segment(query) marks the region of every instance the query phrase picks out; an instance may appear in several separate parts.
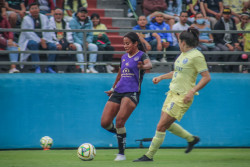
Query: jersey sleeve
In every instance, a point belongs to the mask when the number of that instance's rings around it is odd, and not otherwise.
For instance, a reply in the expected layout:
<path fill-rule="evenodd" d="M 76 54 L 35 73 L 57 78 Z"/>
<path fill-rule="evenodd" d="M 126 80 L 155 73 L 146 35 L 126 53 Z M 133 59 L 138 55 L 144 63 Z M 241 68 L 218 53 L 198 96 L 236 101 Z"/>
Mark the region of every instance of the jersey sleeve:
<path fill-rule="evenodd" d="M 207 64 L 203 55 L 200 55 L 194 58 L 194 65 L 195 69 L 199 72 L 197 73 L 201 73 L 205 71 L 209 71 L 208 70 Z"/>
<path fill-rule="evenodd" d="M 141 58 L 142 63 L 145 59 L 149 59 L 149 56 L 145 53 L 144 52 Z"/>

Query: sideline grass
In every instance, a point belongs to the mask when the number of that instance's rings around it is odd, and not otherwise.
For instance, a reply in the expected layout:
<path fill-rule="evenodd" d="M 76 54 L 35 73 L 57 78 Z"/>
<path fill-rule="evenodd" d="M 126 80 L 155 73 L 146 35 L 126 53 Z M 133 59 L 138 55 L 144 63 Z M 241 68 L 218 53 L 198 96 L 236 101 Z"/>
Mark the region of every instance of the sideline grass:
<path fill-rule="evenodd" d="M 154 162 L 131 162 L 145 153 L 148 149 L 127 149 L 126 152 L 127 160 L 120 162 L 114 162 L 115 154 L 118 151 L 115 149 L 97 149 L 97 155 L 93 161 L 82 161 L 77 157 L 76 150 L 51 150 L 47 151 L 39 150 L 30 150 L 0 151 L 0 167 L 164 167 L 223 167 L 250 167 L 250 148 L 242 149 L 202 149 L 196 148 L 189 154 L 185 154 L 183 149 L 160 149 L 157 153 L 154 159 Z"/>

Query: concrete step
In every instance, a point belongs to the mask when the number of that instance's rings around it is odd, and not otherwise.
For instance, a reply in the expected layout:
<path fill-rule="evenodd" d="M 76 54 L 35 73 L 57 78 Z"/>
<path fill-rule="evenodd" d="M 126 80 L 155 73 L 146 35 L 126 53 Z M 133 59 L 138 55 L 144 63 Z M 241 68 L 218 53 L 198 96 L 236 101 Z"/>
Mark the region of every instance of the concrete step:
<path fill-rule="evenodd" d="M 134 18 L 130 18 L 116 17 L 101 17 L 101 22 L 107 26 L 118 27 L 121 29 L 128 29 L 128 28 L 132 29 L 132 26 L 133 28 L 136 24 L 136 20 Z"/>
<path fill-rule="evenodd" d="M 97 8 L 106 9 L 120 9 L 128 6 L 122 2 L 125 0 L 97 0 L 97 6 L 96 6 Z M 92 0 L 88 0 L 90 1 Z"/>
<path fill-rule="evenodd" d="M 96 8 L 97 6 L 97 0 L 87 0 L 88 6 L 88 8 Z"/>
<path fill-rule="evenodd" d="M 109 38 L 111 42 L 111 44 L 123 44 L 123 36 L 113 35 L 108 35 Z"/>
<path fill-rule="evenodd" d="M 114 46 L 115 51 L 124 51 L 124 47 L 123 44 L 112 44 L 113 48 Z"/>
<path fill-rule="evenodd" d="M 117 17 L 112 17 L 112 24 L 114 27 L 118 27 L 122 29 L 122 28 L 124 29 L 131 28 L 132 30 L 132 26 L 133 27 L 137 24 L 135 19 L 133 18 Z"/>
<path fill-rule="evenodd" d="M 100 17 L 112 17 L 114 16 L 119 17 L 123 17 L 124 15 L 124 10 L 122 9 L 104 9 L 92 8 L 88 8 L 88 15 L 91 16 L 91 14 L 96 13 L 100 15 Z"/>

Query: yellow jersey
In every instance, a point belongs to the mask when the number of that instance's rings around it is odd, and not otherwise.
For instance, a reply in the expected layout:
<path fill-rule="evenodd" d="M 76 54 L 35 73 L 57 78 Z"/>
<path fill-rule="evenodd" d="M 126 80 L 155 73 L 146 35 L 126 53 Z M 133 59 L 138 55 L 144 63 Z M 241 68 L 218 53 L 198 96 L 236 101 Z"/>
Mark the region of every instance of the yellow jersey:
<path fill-rule="evenodd" d="M 198 74 L 205 71 L 208 71 L 207 64 L 206 62 L 203 54 L 195 48 L 185 52 L 181 53 L 181 54 L 176 60 L 174 64 L 174 71 L 171 83 L 170 84 L 170 90 L 176 93 L 185 94 L 187 94 L 195 85 Z"/>

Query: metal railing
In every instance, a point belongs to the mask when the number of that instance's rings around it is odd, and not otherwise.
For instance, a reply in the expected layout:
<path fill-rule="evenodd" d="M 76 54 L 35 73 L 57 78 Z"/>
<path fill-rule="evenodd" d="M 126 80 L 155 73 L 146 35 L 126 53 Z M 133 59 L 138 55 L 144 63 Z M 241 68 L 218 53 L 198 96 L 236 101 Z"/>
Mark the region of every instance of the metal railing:
<path fill-rule="evenodd" d="M 179 33 L 183 31 L 175 30 L 156 30 L 158 31 L 152 30 L 129 30 L 129 31 L 124 29 L 118 30 L 117 29 L 113 30 L 112 29 L 106 30 L 84 30 L 80 29 L 68 30 L 58 30 L 46 29 L 48 30 L 40 29 L 4 29 L 0 28 L 0 32 L 82 32 L 83 34 L 83 43 L 86 43 L 86 37 L 88 32 L 107 32 L 105 33 L 114 32 L 122 33 L 133 32 L 145 32 L 143 33 L 149 32 L 154 33 L 152 32 L 159 33 Z M 124 51 L 87 51 L 87 49 L 84 45 L 83 50 L 84 51 L 40 51 L 42 50 L 36 51 L 32 51 L 28 50 L 24 51 L 12 51 L 4 50 L 0 51 L 0 54 L 19 53 L 28 53 L 33 54 L 31 53 L 44 54 L 76 54 L 80 53 L 84 54 L 84 60 L 87 60 L 87 54 L 93 53 L 102 54 L 123 54 L 126 52 Z M 117 65 L 120 63 L 118 62 L 71 62 L 73 61 L 64 62 L 60 61 L 56 62 L 18 62 L 0 61 L 0 65 L 8 65 L 12 64 L 27 65 L 32 65 L 36 64 L 41 65 L 82 65 L 86 66 L 91 64 L 100 65 L 110 64 L 113 65 Z M 234 55 L 246 54 L 250 55 L 250 52 L 238 51 L 202 51 L 203 54 L 208 55 L 223 55 L 221 54 Z M 250 62 L 207 62 L 209 66 L 210 65 L 250 65 Z M 215 34 L 220 33 L 242 33 L 242 34 L 246 33 L 250 33 L 250 31 L 240 31 L 232 30 L 228 31 L 222 30 L 213 30 L 209 31 L 202 31 L 202 32 Z M 173 55 L 177 55 L 181 53 L 180 51 L 149 51 L 146 53 L 151 54 L 160 54 Z M 153 63 L 156 64 L 162 64 L 171 65 L 175 62 L 168 62 L 164 63 L 158 62 L 160 63 Z"/>

